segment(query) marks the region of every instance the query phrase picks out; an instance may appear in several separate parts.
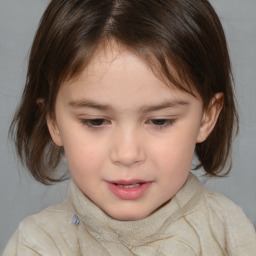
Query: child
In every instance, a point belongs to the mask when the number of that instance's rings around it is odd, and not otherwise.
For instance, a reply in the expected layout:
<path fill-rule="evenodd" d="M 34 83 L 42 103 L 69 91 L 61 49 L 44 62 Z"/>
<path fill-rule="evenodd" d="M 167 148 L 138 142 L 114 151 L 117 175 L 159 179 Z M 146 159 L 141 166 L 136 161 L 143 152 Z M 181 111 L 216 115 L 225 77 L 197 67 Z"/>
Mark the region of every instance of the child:
<path fill-rule="evenodd" d="M 229 57 L 223 30 L 217 15 L 207 0 L 52 0 L 43 16 L 31 50 L 26 86 L 20 106 L 14 118 L 11 129 L 15 135 L 17 151 L 21 159 L 27 166 L 35 179 L 45 184 L 63 180 L 65 176 L 57 177 L 54 171 L 65 154 L 72 178 L 67 198 L 61 205 L 54 206 L 24 220 L 8 244 L 3 255 L 59 255 L 63 256 L 90 255 L 94 256 L 107 255 L 121 256 L 138 255 L 142 256 L 187 255 L 236 255 L 251 256 L 256 255 L 256 240 L 255 231 L 239 207 L 227 199 L 204 188 L 190 171 L 194 152 L 198 159 L 196 169 L 203 167 L 207 175 L 224 177 L 230 169 L 228 164 L 232 138 L 237 116 L 232 88 L 232 80 Z"/>

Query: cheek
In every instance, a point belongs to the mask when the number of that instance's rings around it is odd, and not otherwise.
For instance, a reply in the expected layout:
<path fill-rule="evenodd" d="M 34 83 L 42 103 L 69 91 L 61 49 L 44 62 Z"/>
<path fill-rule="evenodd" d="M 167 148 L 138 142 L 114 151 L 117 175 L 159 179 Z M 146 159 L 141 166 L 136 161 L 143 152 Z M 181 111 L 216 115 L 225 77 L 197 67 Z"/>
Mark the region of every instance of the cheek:
<path fill-rule="evenodd" d="M 190 170 L 191 165 L 194 153 L 196 136 L 194 132 L 188 131 L 182 131 L 180 128 L 179 132 L 173 134 L 167 138 L 163 139 L 164 140 L 159 141 L 158 145 L 154 147 L 154 152 L 151 153 L 157 157 L 156 162 L 163 167 L 161 169 L 170 168 L 175 171 L 176 170 L 181 171 L 179 172 Z"/>
<path fill-rule="evenodd" d="M 100 164 L 102 163 L 102 159 L 104 155 L 104 148 L 99 146 L 100 145 L 96 143 L 91 141 L 90 138 L 85 138 L 77 134 L 64 139 L 64 149 L 67 161 L 70 171 L 74 175 L 80 175 L 78 176 L 90 175 L 91 170 L 96 170 L 100 168 Z"/>

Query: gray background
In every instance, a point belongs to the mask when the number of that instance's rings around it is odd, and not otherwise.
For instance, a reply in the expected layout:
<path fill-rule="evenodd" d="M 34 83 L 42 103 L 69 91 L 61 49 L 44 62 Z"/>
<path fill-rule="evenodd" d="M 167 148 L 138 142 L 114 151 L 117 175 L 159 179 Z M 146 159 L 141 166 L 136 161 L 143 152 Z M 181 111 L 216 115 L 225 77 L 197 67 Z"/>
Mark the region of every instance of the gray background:
<path fill-rule="evenodd" d="M 12 145 L 8 139 L 8 130 L 11 119 L 20 97 L 25 79 L 28 52 L 39 20 L 49 0 L 0 0 L 0 143 L 0 241 L 0 254 L 4 248 L 8 240 L 17 227 L 19 222 L 25 217 L 39 211 L 49 205 L 58 203 L 65 197 L 67 182 L 50 187 L 46 187 L 35 182 L 19 164 Z M 233 156 L 234 161 L 232 171 L 228 178 L 207 181 L 206 186 L 225 195 L 241 206 L 251 221 L 256 225 L 256 150 L 256 102 L 255 98 L 256 94 L 256 0 L 211 0 L 221 19 L 225 29 L 230 49 L 236 84 L 236 90 L 239 107 L 241 126 L 239 135 L 235 142 Z"/>

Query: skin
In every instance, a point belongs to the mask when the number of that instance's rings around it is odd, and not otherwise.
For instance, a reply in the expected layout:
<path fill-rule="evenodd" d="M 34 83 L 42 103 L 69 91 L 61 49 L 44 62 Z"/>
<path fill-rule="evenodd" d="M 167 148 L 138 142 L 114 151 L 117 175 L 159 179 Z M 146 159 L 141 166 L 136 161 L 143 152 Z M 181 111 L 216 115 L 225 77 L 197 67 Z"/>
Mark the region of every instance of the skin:
<path fill-rule="evenodd" d="M 202 102 L 199 96 L 195 97 L 172 86 L 167 87 L 162 81 L 158 79 L 141 59 L 129 51 L 115 47 L 115 48 L 99 51 L 87 67 L 76 78 L 64 82 L 57 95 L 55 113 L 55 120 L 48 115 L 47 122 L 51 136 L 56 145 L 64 148 L 65 153 L 72 177 L 77 185 L 83 193 L 106 213 L 113 218 L 120 220 L 137 220 L 145 218 L 155 211 L 174 196 L 179 191 L 186 181 L 189 174 L 196 144 L 204 141 L 213 129 L 221 109 L 222 94 L 216 94 L 207 109 L 203 111 Z M 124 181 L 139 180 L 148 183 L 147 187 L 139 197 L 131 200 L 118 197 L 109 189 L 109 183 L 120 180 Z"/>

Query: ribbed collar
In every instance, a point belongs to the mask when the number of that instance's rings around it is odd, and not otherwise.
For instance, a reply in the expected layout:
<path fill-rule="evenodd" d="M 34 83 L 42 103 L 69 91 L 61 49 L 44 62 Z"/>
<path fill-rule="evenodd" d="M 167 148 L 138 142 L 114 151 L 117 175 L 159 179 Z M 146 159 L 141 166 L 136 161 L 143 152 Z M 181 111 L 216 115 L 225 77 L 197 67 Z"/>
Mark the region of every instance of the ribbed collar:
<path fill-rule="evenodd" d="M 113 241 L 113 242 L 117 240 L 127 245 L 134 246 L 144 244 L 155 240 L 157 235 L 157 239 L 164 239 L 168 234 L 165 233 L 165 229 L 175 221 L 192 212 L 198 209 L 201 205 L 202 186 L 199 181 L 194 175 L 190 173 L 189 177 L 180 191 L 168 202 L 151 215 L 144 219 L 136 221 L 119 221 L 110 217 L 91 201 L 82 193 L 72 180 L 69 189 L 69 198 L 74 209 L 74 213 L 79 217 L 80 221 L 79 225 L 83 225 L 90 234 L 100 240 Z"/>

